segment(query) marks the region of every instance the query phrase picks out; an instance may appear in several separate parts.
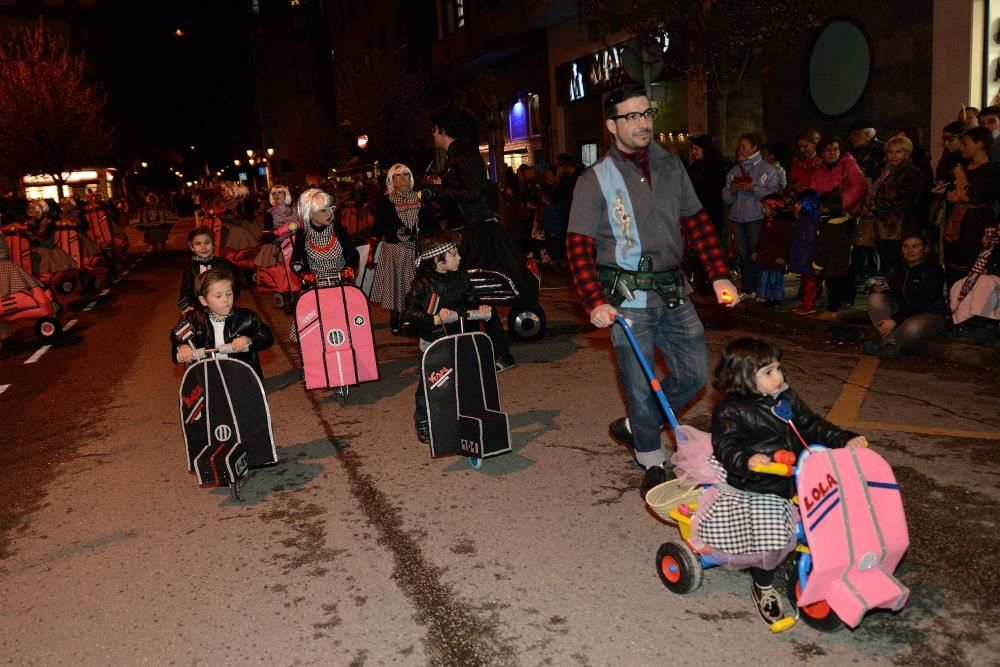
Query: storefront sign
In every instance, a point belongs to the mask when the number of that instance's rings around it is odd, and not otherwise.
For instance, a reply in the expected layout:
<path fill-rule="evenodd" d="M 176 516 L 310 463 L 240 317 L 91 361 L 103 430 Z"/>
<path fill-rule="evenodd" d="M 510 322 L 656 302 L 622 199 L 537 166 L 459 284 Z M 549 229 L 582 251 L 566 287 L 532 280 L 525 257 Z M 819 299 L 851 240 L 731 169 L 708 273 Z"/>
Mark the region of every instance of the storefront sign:
<path fill-rule="evenodd" d="M 627 79 L 622 62 L 623 45 L 615 45 L 562 65 L 556 67 L 556 78 L 558 82 L 557 101 L 562 104 L 583 100 L 612 88 L 622 83 Z"/>

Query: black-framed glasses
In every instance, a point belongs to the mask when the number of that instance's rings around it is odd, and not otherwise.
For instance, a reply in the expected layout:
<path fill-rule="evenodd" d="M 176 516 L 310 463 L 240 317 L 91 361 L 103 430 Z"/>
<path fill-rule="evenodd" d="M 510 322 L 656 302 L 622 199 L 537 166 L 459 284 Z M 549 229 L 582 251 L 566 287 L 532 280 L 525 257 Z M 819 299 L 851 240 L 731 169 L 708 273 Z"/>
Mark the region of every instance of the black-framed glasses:
<path fill-rule="evenodd" d="M 616 120 L 624 120 L 629 124 L 637 124 L 642 117 L 651 122 L 657 116 L 657 109 L 649 108 L 643 112 L 633 112 L 609 116 L 609 119 Z"/>

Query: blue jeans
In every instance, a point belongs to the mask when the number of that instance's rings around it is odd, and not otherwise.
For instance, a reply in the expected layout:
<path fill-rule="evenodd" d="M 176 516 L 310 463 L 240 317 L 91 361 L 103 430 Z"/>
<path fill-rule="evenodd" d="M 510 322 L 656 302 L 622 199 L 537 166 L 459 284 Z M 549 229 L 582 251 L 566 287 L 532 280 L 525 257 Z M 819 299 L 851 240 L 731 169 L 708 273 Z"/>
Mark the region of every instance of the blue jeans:
<path fill-rule="evenodd" d="M 621 315 L 628 321 L 650 367 L 654 368 L 654 346 L 659 349 L 669 370 L 669 375 L 661 382 L 671 409 L 678 413 L 699 393 L 706 383 L 708 375 L 708 355 L 703 327 L 693 306 L 688 301 L 672 309 L 665 306 L 643 309 L 620 308 Z M 618 326 L 613 326 L 611 334 L 626 400 L 636 459 L 640 465 L 647 467 L 666 464 L 666 455 L 661 445 L 660 428 L 666 419 L 623 330 Z"/>
<path fill-rule="evenodd" d="M 741 273 L 741 288 L 743 292 L 752 292 L 756 290 L 757 282 L 757 270 L 754 257 L 756 246 L 762 230 L 762 219 L 748 222 L 732 222 L 737 250 L 739 256 Z"/>

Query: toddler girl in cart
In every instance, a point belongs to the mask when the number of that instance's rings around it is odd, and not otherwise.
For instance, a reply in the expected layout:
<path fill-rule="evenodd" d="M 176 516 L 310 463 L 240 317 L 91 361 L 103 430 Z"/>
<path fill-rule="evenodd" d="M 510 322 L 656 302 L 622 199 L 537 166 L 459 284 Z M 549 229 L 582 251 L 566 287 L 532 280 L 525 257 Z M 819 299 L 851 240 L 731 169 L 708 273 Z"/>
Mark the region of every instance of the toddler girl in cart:
<path fill-rule="evenodd" d="M 840 429 L 813 412 L 786 383 L 780 348 L 759 338 L 740 338 L 728 344 L 715 371 L 713 386 L 725 396 L 713 411 L 710 448 L 706 438 L 686 438 L 672 459 L 678 472 L 699 483 L 710 485 L 698 498 L 697 509 L 692 517 L 690 542 L 697 551 L 710 554 L 719 564 L 736 569 L 749 568 L 752 580 L 751 596 L 762 619 L 770 626 L 785 618 L 780 596 L 773 587 L 775 571 L 795 548 L 798 517 L 791 500 L 795 493 L 793 478 L 753 472 L 755 467 L 770 464 L 779 451 L 786 450 L 798 455 L 805 449 L 801 439 L 833 448 L 866 446 L 863 436 Z"/>

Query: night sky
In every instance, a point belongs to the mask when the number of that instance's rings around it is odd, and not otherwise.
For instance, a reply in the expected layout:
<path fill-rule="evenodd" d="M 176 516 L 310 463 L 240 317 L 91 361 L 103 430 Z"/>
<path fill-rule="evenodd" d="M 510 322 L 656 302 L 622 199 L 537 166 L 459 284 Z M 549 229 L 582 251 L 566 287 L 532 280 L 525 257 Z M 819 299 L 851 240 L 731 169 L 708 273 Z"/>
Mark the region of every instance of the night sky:
<path fill-rule="evenodd" d="M 109 99 L 109 117 L 117 133 L 116 157 L 121 160 L 132 158 L 156 163 L 173 150 L 188 164 L 208 162 L 213 169 L 229 163 L 235 154 L 231 146 L 241 124 L 251 116 L 253 82 L 245 2 L 234 1 L 216 2 L 181 0 L 153 3 L 113 0 L 101 3 L 85 47 L 87 60 L 93 64 L 94 76 L 105 84 Z M 186 34 L 181 38 L 173 33 L 178 27 Z M 198 148 L 193 156 L 189 148 L 192 144 Z"/>

